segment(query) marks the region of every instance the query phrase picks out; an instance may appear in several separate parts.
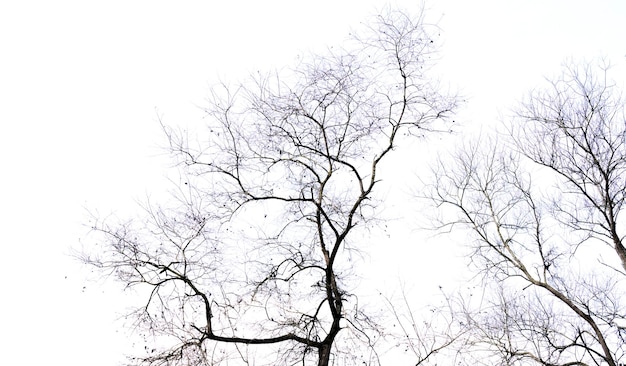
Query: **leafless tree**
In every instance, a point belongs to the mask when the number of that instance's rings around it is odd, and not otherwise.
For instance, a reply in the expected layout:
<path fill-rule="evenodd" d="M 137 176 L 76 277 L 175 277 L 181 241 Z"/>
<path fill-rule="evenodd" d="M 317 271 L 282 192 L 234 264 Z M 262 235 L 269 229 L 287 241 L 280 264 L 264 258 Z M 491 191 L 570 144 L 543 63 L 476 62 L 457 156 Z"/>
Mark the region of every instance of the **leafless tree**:
<path fill-rule="evenodd" d="M 383 161 L 388 160 L 400 138 L 416 138 L 433 129 L 444 129 L 458 98 L 439 92 L 440 87 L 426 76 L 433 59 L 437 28 L 425 24 L 422 13 L 412 17 L 408 12 L 390 10 L 372 21 L 341 48 L 306 58 L 293 68 L 254 77 L 235 87 L 224 85 L 212 88 L 205 125 L 187 130 L 164 126 L 171 149 L 184 172 L 170 203 L 145 203 L 145 218 L 118 222 L 96 220 L 93 228 L 102 236 L 101 250 L 86 249 L 82 260 L 115 275 L 120 282 L 146 292 L 145 302 L 134 311 L 135 326 L 154 344 L 146 354 L 133 360 L 135 364 L 155 365 L 274 364 L 288 365 L 379 364 L 377 345 L 387 333 L 366 308 L 357 294 L 360 254 L 367 249 L 367 231 L 376 229 L 376 187 Z"/>
<path fill-rule="evenodd" d="M 442 290 L 441 303 L 432 302 L 423 309 L 419 310 L 415 309 L 412 302 L 403 288 L 400 296 L 384 298 L 393 319 L 392 327 L 397 327 L 397 334 L 394 338 L 396 347 L 403 349 L 408 363 L 416 366 L 432 364 L 454 364 L 453 360 L 456 358 L 455 349 L 465 348 L 465 335 L 470 331 L 470 323 L 457 316 L 458 305 L 462 305 L 463 303 L 456 304 L 458 297 L 445 294 Z M 395 364 L 404 364 L 398 355 L 396 357 Z"/>
<path fill-rule="evenodd" d="M 469 230 L 472 234 L 470 258 L 492 291 L 479 302 L 475 301 L 462 310 L 473 329 L 472 349 L 467 355 L 491 365 L 621 365 L 624 361 L 624 329 L 619 322 L 626 318 L 625 295 L 626 254 L 623 243 L 623 213 L 626 188 L 626 121 L 621 93 L 608 79 L 608 67 L 569 63 L 561 76 L 550 82 L 546 88 L 532 91 L 516 111 L 511 126 L 503 136 L 468 143 L 449 160 L 442 158 L 435 170 L 436 181 L 429 190 L 429 196 L 441 209 L 441 228 Z"/>

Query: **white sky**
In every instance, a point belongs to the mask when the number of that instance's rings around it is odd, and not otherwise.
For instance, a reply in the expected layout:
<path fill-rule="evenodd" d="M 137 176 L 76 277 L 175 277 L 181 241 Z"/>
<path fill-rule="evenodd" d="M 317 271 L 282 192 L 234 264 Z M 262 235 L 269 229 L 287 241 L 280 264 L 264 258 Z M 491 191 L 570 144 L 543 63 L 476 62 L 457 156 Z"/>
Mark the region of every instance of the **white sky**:
<path fill-rule="evenodd" d="M 199 109 L 211 83 L 218 78 L 237 80 L 252 71 L 289 65 L 299 53 L 342 42 L 348 30 L 384 2 L 371 0 L 261 1 L 108 1 L 0 1 L 0 233 L 2 268 L 0 280 L 0 349 L 4 350 L 2 363 L 23 365 L 108 366 L 122 359 L 120 351 L 132 349 L 119 325 L 112 322 L 124 306 L 117 287 L 87 282 L 85 270 L 66 255 L 85 233 L 84 206 L 104 211 L 132 212 L 136 199 L 163 189 L 163 170 L 168 162 L 157 148 L 164 143 L 156 120 L 157 112 L 168 123 L 199 121 L 203 117 Z M 619 0 L 574 1 L 570 0 L 431 0 L 429 18 L 439 20 L 445 41 L 439 70 L 447 82 L 462 89 L 470 101 L 458 120 L 470 130 L 495 123 L 499 110 L 505 111 L 525 92 L 542 81 L 543 76 L 556 73 L 565 57 L 607 57 L 622 72 L 626 65 L 626 2 Z M 431 257 L 415 252 L 418 263 L 433 262 Z M 416 1 L 398 1 L 412 7 Z"/>

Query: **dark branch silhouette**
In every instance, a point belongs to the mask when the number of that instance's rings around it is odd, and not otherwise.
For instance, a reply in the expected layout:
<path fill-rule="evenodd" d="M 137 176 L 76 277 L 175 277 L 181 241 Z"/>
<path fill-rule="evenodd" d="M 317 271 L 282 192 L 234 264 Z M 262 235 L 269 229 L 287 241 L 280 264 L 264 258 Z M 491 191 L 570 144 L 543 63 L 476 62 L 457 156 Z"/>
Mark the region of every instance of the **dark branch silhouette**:
<path fill-rule="evenodd" d="M 214 365 L 234 357 L 245 363 L 329 365 L 341 357 L 347 364 L 377 364 L 375 341 L 390 334 L 368 316 L 354 291 L 357 279 L 353 274 L 353 255 L 362 250 L 366 227 L 375 224 L 377 199 L 374 193 L 381 176 L 378 169 L 390 156 L 400 137 L 416 138 L 416 131 L 445 130 L 445 123 L 457 105 L 457 98 L 440 93 L 439 87 L 426 76 L 434 49 L 435 28 L 424 23 L 423 15 L 390 10 L 374 19 L 339 51 L 310 57 L 289 70 L 254 76 L 235 88 L 224 84 L 213 87 L 206 108 L 206 123 L 189 131 L 163 125 L 170 148 L 182 168 L 186 181 L 177 189 L 173 203 L 146 204 L 147 218 L 126 223 L 95 222 L 94 229 L 103 235 L 103 250 L 86 253 L 82 260 L 114 274 L 125 285 L 150 289 L 146 303 L 136 310 L 137 325 L 147 336 L 159 339 L 164 348 L 134 361 L 149 365 Z M 267 345 L 263 350 L 250 345 Z"/>

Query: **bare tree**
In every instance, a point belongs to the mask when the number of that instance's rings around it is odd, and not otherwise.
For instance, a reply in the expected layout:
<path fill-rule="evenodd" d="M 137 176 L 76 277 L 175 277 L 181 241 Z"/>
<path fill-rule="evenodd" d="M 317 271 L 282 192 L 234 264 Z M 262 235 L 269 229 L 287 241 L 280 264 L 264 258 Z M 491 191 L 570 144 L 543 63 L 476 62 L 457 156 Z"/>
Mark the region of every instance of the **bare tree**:
<path fill-rule="evenodd" d="M 435 170 L 436 182 L 430 189 L 429 197 L 441 208 L 441 228 L 465 228 L 473 234 L 471 260 L 482 273 L 482 280 L 494 291 L 479 303 L 475 302 L 462 310 L 474 330 L 471 356 L 482 359 L 485 364 L 518 365 L 621 365 L 624 359 L 624 329 L 617 325 L 626 317 L 624 304 L 626 257 L 623 242 L 623 213 L 626 188 L 626 121 L 621 94 L 608 79 L 606 66 L 595 69 L 592 65 L 568 64 L 562 76 L 549 83 L 548 88 L 532 91 L 517 111 L 506 136 L 498 136 L 498 142 L 488 139 L 470 143 L 455 153 L 451 160 L 442 159 Z"/>
<path fill-rule="evenodd" d="M 377 17 L 341 49 L 306 59 L 292 69 L 253 77 L 237 87 L 222 85 L 214 88 L 208 104 L 206 124 L 192 131 L 164 126 L 172 151 L 183 169 L 183 177 L 170 203 L 144 205 L 147 217 L 125 222 L 96 221 L 93 228 L 102 235 L 102 250 L 88 250 L 81 259 L 116 276 L 123 284 L 146 291 L 145 302 L 134 311 L 135 324 L 154 345 L 147 354 L 133 360 L 135 364 L 168 365 L 260 364 L 378 364 L 377 344 L 386 333 L 360 300 L 357 290 L 360 252 L 367 249 L 367 231 L 375 229 L 377 199 L 374 194 L 383 161 L 387 160 L 400 138 L 415 138 L 432 129 L 441 129 L 457 104 L 457 98 L 440 93 L 438 86 L 426 77 L 433 55 L 437 28 L 425 24 L 422 13 L 414 17 L 403 11 L 389 11 Z"/>
<path fill-rule="evenodd" d="M 398 327 L 397 334 L 394 338 L 397 347 L 401 347 L 411 364 L 417 366 L 431 364 L 454 364 L 455 350 L 467 346 L 463 342 L 471 324 L 466 322 L 464 318 L 457 317 L 457 306 L 463 303 L 456 304 L 458 298 L 446 295 L 440 287 L 442 303 L 438 304 L 432 302 L 420 311 L 414 309 L 414 305 L 403 288 L 400 296 L 385 299 L 389 311 L 392 315 L 393 320 L 392 327 Z M 397 364 L 401 364 L 398 357 L 393 361 Z"/>

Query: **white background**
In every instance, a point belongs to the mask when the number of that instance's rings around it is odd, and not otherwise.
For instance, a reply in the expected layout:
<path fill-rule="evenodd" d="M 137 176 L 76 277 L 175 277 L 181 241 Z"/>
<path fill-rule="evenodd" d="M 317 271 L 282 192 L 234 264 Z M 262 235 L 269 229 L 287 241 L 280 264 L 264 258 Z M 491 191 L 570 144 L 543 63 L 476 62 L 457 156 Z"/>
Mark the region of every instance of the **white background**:
<path fill-rule="evenodd" d="M 112 365 L 122 360 L 122 353 L 135 349 L 127 334 L 115 320 L 133 296 L 122 294 L 118 285 L 88 280 L 95 277 L 68 255 L 87 235 L 85 208 L 97 209 L 102 213 L 117 212 L 120 216 L 133 211 L 137 200 L 163 192 L 168 161 L 159 147 L 165 144 L 156 116 L 171 124 L 200 122 L 203 116 L 200 109 L 210 84 L 218 79 L 237 80 L 253 71 L 290 65 L 300 53 L 324 49 L 325 45 L 340 44 L 352 27 L 384 4 L 374 0 L 258 1 L 25 1 L 1 1 L 0 5 L 0 345 L 2 365 Z M 561 62 L 570 57 L 591 59 L 604 56 L 613 63 L 618 77 L 626 65 L 626 3 L 620 0 L 577 1 L 567 0 L 434 0 L 429 3 L 428 17 L 441 25 L 444 43 L 439 70 L 445 82 L 460 89 L 469 101 L 457 120 L 468 129 L 488 128 L 527 91 L 542 82 L 544 76 L 558 73 Z M 456 272 L 433 259 L 450 250 L 441 246 L 407 246 L 397 267 L 434 264 L 441 271 Z M 416 1 L 400 1 L 404 6 L 417 8 Z"/>

